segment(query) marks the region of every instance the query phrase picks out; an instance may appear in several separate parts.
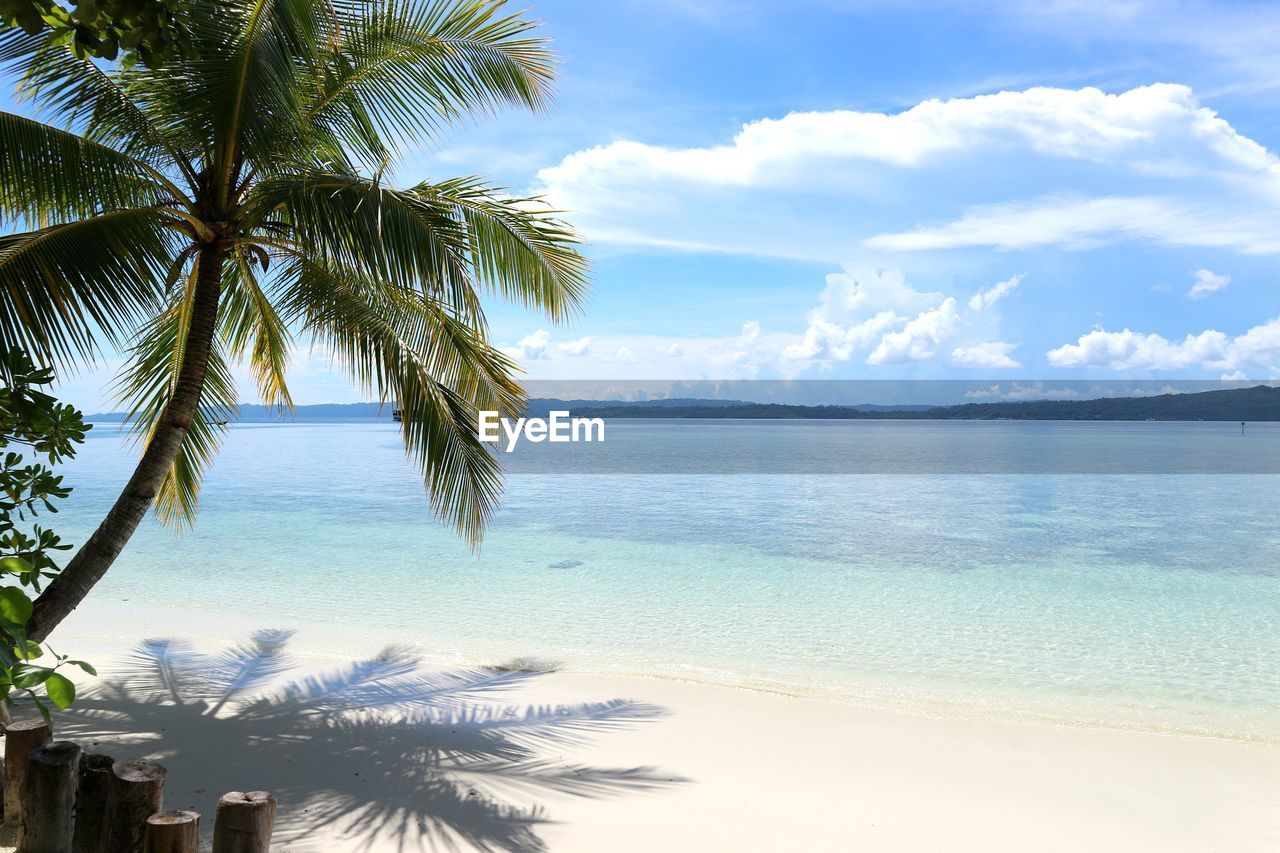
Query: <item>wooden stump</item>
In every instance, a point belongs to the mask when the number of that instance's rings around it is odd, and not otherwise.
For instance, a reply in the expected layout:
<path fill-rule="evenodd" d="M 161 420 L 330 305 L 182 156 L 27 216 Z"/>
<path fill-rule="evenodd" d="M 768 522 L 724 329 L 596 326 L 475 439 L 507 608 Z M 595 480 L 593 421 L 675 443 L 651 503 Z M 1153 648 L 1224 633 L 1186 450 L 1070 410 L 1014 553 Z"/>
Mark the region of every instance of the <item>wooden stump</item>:
<path fill-rule="evenodd" d="M 270 793 L 258 791 L 249 793 L 231 792 L 223 795 L 217 802 L 213 840 L 213 853 L 268 853 L 277 806 L 276 799 Z"/>
<path fill-rule="evenodd" d="M 4 823 L 9 826 L 20 826 L 22 815 L 22 791 L 29 755 L 37 748 L 49 742 L 51 735 L 48 726 L 41 720 L 21 720 L 8 724 L 5 735 Z"/>
<path fill-rule="evenodd" d="M 30 753 L 23 783 L 22 801 L 23 808 L 18 847 L 25 853 L 65 853 L 71 849 L 74 832 L 75 800 L 78 783 L 81 749 L 77 744 L 67 741 L 55 741 L 40 747 Z"/>
<path fill-rule="evenodd" d="M 100 849 L 102 853 L 143 853 L 147 818 L 162 810 L 163 788 L 167 770 L 160 764 L 146 760 L 134 759 L 115 762 L 108 785 L 107 801 Z"/>
<path fill-rule="evenodd" d="M 194 811 L 177 810 L 163 812 L 150 816 L 147 820 L 144 849 L 145 853 L 198 853 L 200 814 Z"/>
<path fill-rule="evenodd" d="M 76 818 L 72 853 L 99 853 L 101 849 L 107 799 L 114 761 L 110 756 L 94 753 L 86 753 L 81 756 L 76 804 Z"/>

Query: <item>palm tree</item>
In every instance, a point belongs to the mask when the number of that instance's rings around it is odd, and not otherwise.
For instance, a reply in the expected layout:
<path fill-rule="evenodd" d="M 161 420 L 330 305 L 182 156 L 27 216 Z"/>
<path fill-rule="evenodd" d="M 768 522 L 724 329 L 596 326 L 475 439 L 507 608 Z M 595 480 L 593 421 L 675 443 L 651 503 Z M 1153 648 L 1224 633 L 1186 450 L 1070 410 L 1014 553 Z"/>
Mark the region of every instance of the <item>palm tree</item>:
<path fill-rule="evenodd" d="M 571 229 L 537 199 L 512 197 L 471 177 L 395 189 L 383 179 L 406 152 L 431 141 L 452 122 L 510 104 L 540 110 L 549 99 L 554 59 L 532 22 L 503 12 L 501 0 L 195 0 L 187 5 L 192 53 L 159 68 L 102 68 L 48 37 L 15 30 L 0 35 L 0 60 L 20 77 L 20 93 L 55 123 L 0 112 L 0 216 L 28 230 L 0 238 L 0 346 L 21 345 L 48 363 L 93 358 L 105 343 L 128 351 L 118 388 L 145 443 L 137 468 L 100 526 L 38 599 L 29 635 L 40 640 L 76 606 L 111 565 L 153 503 L 163 521 L 187 523 L 196 509 L 199 484 L 237 402 L 230 364 L 247 362 L 266 403 L 291 408 L 286 378 L 290 350 L 298 336 L 326 348 L 362 387 L 403 409 L 402 437 L 423 470 L 432 506 L 473 543 L 478 542 L 502 485 L 496 461 L 473 432 L 476 409 L 514 410 L 524 400 L 513 362 L 488 343 L 481 299 L 487 293 L 523 304 L 557 322 L 575 314 L 585 298 L 587 265 Z"/>

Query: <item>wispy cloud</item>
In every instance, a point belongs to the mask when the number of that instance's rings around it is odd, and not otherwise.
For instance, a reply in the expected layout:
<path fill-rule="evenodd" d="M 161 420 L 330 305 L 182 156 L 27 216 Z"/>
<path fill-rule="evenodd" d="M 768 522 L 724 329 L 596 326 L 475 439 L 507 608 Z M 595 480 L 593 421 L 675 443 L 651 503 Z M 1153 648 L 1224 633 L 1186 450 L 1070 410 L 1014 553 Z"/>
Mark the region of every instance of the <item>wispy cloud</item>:
<path fill-rule="evenodd" d="M 1224 289 L 1230 284 L 1230 277 L 1214 273 L 1206 268 L 1195 271 L 1194 283 L 1187 293 L 1188 298 L 1195 300 L 1202 299 L 1213 293 Z"/>

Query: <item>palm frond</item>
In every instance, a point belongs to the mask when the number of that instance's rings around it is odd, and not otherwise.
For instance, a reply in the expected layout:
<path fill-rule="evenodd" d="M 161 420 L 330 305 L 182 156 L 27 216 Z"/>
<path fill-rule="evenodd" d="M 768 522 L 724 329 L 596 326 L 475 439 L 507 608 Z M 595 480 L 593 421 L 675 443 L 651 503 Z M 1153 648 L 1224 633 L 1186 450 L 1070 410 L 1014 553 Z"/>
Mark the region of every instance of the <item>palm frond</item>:
<path fill-rule="evenodd" d="M 235 20 L 232 38 L 222 52 L 209 47 L 190 70 L 192 78 L 200 82 L 188 94 L 205 99 L 204 110 L 212 107 L 214 146 L 212 157 L 220 186 L 232 184 L 243 160 L 253 163 L 269 160 L 271 154 L 298 137 L 303 92 L 302 75 L 307 67 L 313 65 L 325 18 L 321 11 L 324 5 L 304 0 L 254 0 L 250 2 L 225 4 L 224 14 Z"/>
<path fill-rule="evenodd" d="M 483 298 L 489 293 L 563 320 L 575 315 L 586 299 L 587 265 L 571 229 L 537 199 L 514 198 L 473 178 L 394 189 L 381 180 L 404 143 L 431 137 L 462 117 L 513 105 L 539 110 L 550 98 L 554 59 L 532 20 L 492 0 L 188 0 L 182 5 L 191 48 L 161 68 L 116 68 L 76 58 L 66 45 L 15 30 L 0 33 L 0 62 L 19 76 L 22 96 L 53 120 L 0 115 L 0 215 L 36 223 L 40 229 L 0 238 L 0 346 L 23 346 L 45 361 L 92 355 L 102 343 L 132 343 L 117 385 L 138 435 L 149 441 L 173 399 L 192 326 L 196 255 L 221 263 L 221 280 L 201 282 L 201 317 L 217 326 L 207 368 L 192 361 L 183 376 L 205 375 L 203 388 L 183 387 L 169 439 L 185 426 L 185 436 L 154 503 L 166 523 L 192 520 L 202 479 L 235 412 L 236 390 L 229 364 L 246 362 L 267 405 L 292 406 L 286 379 L 293 335 L 302 331 L 328 349 L 361 387 L 404 410 L 403 436 L 408 453 L 421 467 L 433 507 L 475 545 L 502 489 L 498 461 L 475 434 L 478 408 L 512 412 L 524 403 L 515 362 L 487 342 Z"/>
<path fill-rule="evenodd" d="M 303 171 L 264 178 L 252 191 L 246 202 L 247 215 L 268 221 L 288 237 L 290 246 L 321 264 L 360 269 L 403 290 L 416 289 L 433 298 L 444 300 L 461 312 L 478 313 L 479 307 L 468 264 L 469 245 L 464 224 L 442 205 L 421 204 L 404 193 L 365 177 L 331 172 Z"/>
<path fill-rule="evenodd" d="M 234 361 L 247 360 L 264 405 L 292 410 L 293 404 L 286 380 L 291 340 L 291 333 L 262 287 L 253 269 L 254 262 L 260 263 L 265 273 L 269 255 L 260 250 L 256 255 L 243 245 L 234 251 L 230 267 L 224 274 L 221 331 L 228 355 Z"/>
<path fill-rule="evenodd" d="M 467 115 L 489 112 L 505 104 L 539 109 L 549 101 L 555 61 L 544 39 L 529 36 L 537 24 L 518 14 L 502 15 L 500 2 L 441 2 L 437 0 L 389 0 L 365 5 L 358 18 L 341 29 L 341 40 L 328 52 L 315 97 L 307 107 L 308 116 L 374 162 L 389 152 L 381 137 L 390 138 L 391 146 L 433 137 L 447 125 Z"/>
<path fill-rule="evenodd" d="M 49 224 L 93 216 L 115 209 L 155 205 L 163 202 L 167 197 L 164 187 L 146 173 L 146 167 L 130 156 L 80 136 L 12 113 L 0 112 L 0 223 L 4 220 Z"/>
<path fill-rule="evenodd" d="M 407 450 L 425 472 L 431 505 L 474 544 L 478 544 L 501 491 L 498 461 L 478 438 L 475 428 L 478 407 L 512 411 L 524 397 L 513 377 L 514 365 L 472 328 L 428 300 L 410 299 L 377 281 L 352 270 L 326 268 L 299 256 L 284 278 L 292 283 L 281 297 L 285 317 L 298 322 L 330 350 L 360 385 L 384 401 L 396 401 L 404 413 L 402 430 Z"/>
<path fill-rule="evenodd" d="M 173 116 L 148 110 L 145 92 L 135 91 L 142 71 L 128 73 L 103 67 L 91 60 L 77 57 L 69 44 L 54 44 L 48 30 L 33 35 L 14 28 L 0 35 L 0 63 L 18 78 L 18 95 L 23 99 L 56 118 L 63 127 L 82 129 L 85 137 L 148 163 L 166 174 L 176 170 L 189 180 L 194 178 L 189 161 L 202 147 L 199 138 L 191 136 Z"/>
<path fill-rule="evenodd" d="M 479 311 L 476 283 L 516 303 L 542 311 L 557 322 L 577 315 L 586 297 L 588 262 L 578 249 L 577 235 L 536 199 L 509 199 L 478 180 L 462 179 L 398 190 L 360 176 L 318 171 L 265 178 L 245 204 L 252 213 L 276 224 L 299 249 L 324 264 L 360 268 L 403 289 L 416 289 L 468 316 Z"/>
<path fill-rule="evenodd" d="M 0 237 L 0 346 L 25 348 L 39 359 L 67 363 L 76 356 L 92 359 L 96 352 L 95 335 L 101 334 L 114 345 L 160 305 L 164 279 L 176 249 L 164 215 L 154 208 L 116 209 L 101 216 Z"/>
<path fill-rule="evenodd" d="M 149 441 L 167 407 L 182 366 L 192 301 L 198 269 L 193 264 L 185 277 L 185 286 L 171 298 L 168 308 L 145 327 L 117 380 L 116 395 L 129 406 L 126 420 L 143 441 Z M 237 399 L 236 384 L 216 344 L 211 351 L 200 403 L 189 422 L 184 439 L 156 498 L 156 512 L 162 522 L 169 525 L 192 524 L 196 512 L 201 481 L 216 455 L 228 423 L 235 416 Z"/>
<path fill-rule="evenodd" d="M 465 223 L 469 241 L 471 266 L 480 282 L 509 300 L 543 312 L 553 321 L 561 321 L 578 314 L 587 295 L 589 262 L 578 249 L 579 237 L 539 198 L 508 198 L 476 179 L 458 179 L 434 184 L 423 182 L 409 191 L 412 196 L 452 210 Z"/>

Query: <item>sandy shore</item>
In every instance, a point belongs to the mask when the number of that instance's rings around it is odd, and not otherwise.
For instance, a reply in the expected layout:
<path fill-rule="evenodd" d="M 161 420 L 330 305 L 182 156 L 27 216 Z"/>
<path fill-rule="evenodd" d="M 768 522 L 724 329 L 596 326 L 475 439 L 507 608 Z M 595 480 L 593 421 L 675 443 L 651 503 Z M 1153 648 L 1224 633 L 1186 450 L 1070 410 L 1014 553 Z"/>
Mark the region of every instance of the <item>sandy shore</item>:
<path fill-rule="evenodd" d="M 218 792 L 267 788 L 280 796 L 279 851 L 377 851 L 458 848 L 567 851 L 844 850 L 907 851 L 1272 851 L 1280 849 L 1280 748 L 1248 743 L 1011 723 L 939 719 L 729 688 L 642 678 L 561 672 L 498 674 L 470 669 L 416 671 L 387 681 L 388 689 L 360 688 L 352 660 L 300 657 L 294 670 L 279 673 L 275 654 L 260 660 L 207 658 L 166 680 L 156 649 L 122 668 L 129 645 L 64 634 L 61 647 L 105 665 L 97 690 L 89 690 L 61 734 L 118 757 L 156 756 L 169 768 L 167 807 L 196 809 L 211 817 Z M 305 683 L 289 697 L 278 690 L 290 678 Z M 383 710 L 363 713 L 334 709 L 370 703 Z M 200 673 L 228 671 L 211 689 Z M 218 692 L 229 686 L 231 695 L 219 706 Z"/>

